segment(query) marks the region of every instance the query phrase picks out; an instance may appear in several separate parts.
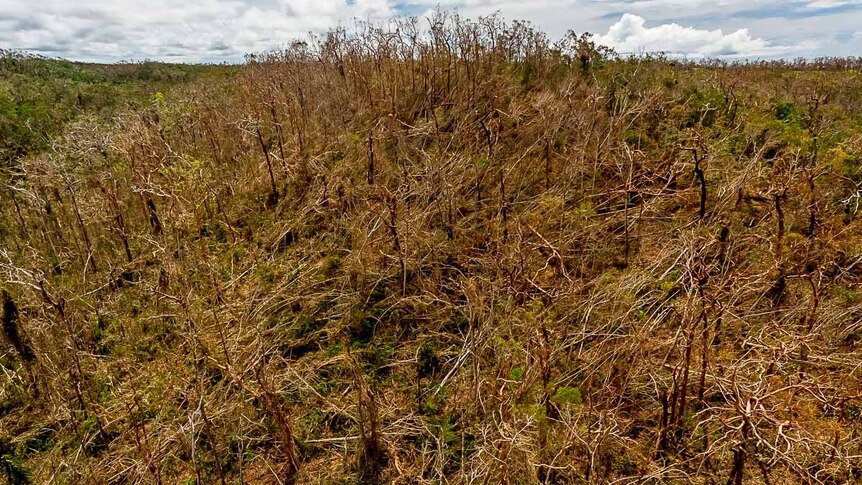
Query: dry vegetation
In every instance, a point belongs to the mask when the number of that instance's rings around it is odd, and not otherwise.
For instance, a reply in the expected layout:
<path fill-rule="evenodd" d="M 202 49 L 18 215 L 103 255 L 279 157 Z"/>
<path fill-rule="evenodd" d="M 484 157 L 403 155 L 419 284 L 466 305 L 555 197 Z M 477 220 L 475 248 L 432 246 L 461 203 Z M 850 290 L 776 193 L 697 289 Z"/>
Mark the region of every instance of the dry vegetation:
<path fill-rule="evenodd" d="M 107 117 L 84 113 L 71 119 L 44 149 L 5 158 L 0 189 L 0 279 L 3 303 L 0 360 L 0 475 L 11 483 L 590 483 L 825 484 L 853 482 L 862 476 L 862 387 L 857 374 L 862 358 L 862 227 L 858 214 L 862 192 L 862 76 L 858 60 L 729 65 L 677 63 L 661 59 L 619 59 L 574 34 L 556 45 L 527 25 L 486 18 L 474 23 L 442 14 L 431 19 L 343 31 L 279 52 L 251 56 L 239 71 L 205 73 Z"/>

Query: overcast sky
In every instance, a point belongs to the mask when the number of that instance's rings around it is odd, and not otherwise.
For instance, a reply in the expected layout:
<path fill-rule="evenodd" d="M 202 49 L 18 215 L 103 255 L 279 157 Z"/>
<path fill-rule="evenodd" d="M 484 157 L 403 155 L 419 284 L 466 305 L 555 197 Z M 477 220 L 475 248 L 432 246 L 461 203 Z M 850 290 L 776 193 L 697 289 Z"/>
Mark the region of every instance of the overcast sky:
<path fill-rule="evenodd" d="M 378 20 L 407 15 L 425 16 L 438 6 L 471 18 L 498 12 L 506 20 L 529 20 L 556 41 L 568 30 L 595 32 L 601 42 L 623 52 L 661 51 L 679 55 L 719 57 L 774 57 L 862 56 L 862 0 L 397 0 L 0 0 L 0 48 L 25 50 L 52 57 L 91 61 L 108 61 L 153 59 L 180 62 L 241 62 L 244 53 L 273 49 L 313 32 L 320 33 L 336 25 L 351 26 L 353 19 Z"/>

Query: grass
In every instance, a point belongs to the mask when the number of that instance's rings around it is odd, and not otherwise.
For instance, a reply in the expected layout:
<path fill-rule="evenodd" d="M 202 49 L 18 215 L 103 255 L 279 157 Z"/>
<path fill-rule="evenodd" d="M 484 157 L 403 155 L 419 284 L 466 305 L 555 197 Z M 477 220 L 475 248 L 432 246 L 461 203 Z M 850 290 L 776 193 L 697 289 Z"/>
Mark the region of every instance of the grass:
<path fill-rule="evenodd" d="M 0 62 L 0 281 L 16 311 L 5 309 L 0 354 L 0 477 L 11 483 L 274 483 L 558 483 L 852 483 L 860 474 L 858 362 L 862 312 L 862 227 L 859 223 L 862 89 L 858 59 L 732 64 L 620 57 L 573 33 L 557 44 L 525 24 L 444 16 L 420 36 L 418 24 L 406 19 L 396 33 L 371 24 L 332 32 L 318 41 L 251 56 L 243 66 L 89 65 L 6 53 Z"/>

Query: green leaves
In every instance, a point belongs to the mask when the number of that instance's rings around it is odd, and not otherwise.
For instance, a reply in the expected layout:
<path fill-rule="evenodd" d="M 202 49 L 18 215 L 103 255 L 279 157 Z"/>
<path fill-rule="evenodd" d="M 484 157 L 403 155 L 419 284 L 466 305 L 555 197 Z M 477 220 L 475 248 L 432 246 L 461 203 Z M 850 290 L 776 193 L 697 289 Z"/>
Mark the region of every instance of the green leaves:
<path fill-rule="evenodd" d="M 13 448 L 11 444 L 4 440 L 0 440 L 0 471 L 10 485 L 25 485 L 31 483 L 27 472 L 23 465 L 23 454 L 19 452 L 20 450 Z"/>
<path fill-rule="evenodd" d="M 61 134 L 66 123 L 84 114 L 95 114 L 108 120 L 119 109 L 130 104 L 143 104 L 150 98 L 160 107 L 165 105 L 164 96 L 159 89 L 168 83 L 190 81 L 201 69 L 215 69 L 211 67 L 166 65 L 152 62 L 106 66 L 78 63 L 56 59 L 48 59 L 23 53 L 0 50 L 0 165 L 8 164 L 16 159 L 45 150 L 53 138 Z"/>
<path fill-rule="evenodd" d="M 560 387 L 551 399 L 551 401 L 558 405 L 562 405 L 566 404 L 571 405 L 578 405 L 582 404 L 582 396 L 579 388 L 575 387 Z"/>
<path fill-rule="evenodd" d="M 793 120 L 794 114 L 793 104 L 789 102 L 784 101 L 777 103 L 774 110 L 775 118 L 778 120 L 787 123 Z"/>

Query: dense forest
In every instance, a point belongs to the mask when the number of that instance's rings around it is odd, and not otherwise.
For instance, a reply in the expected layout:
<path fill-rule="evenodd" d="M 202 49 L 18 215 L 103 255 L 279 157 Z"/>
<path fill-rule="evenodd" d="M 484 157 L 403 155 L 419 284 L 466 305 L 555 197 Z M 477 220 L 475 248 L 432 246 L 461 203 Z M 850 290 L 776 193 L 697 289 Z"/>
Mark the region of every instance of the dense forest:
<path fill-rule="evenodd" d="M 618 484 L 834 484 L 862 481 L 862 290 L 862 59 L 730 63 L 616 55 L 584 34 L 553 41 L 529 25 L 490 17 L 472 21 L 439 12 L 433 17 L 331 31 L 276 51 L 250 54 L 242 65 L 84 64 L 5 51 L 0 56 L 0 482 L 25 483 Z"/>

